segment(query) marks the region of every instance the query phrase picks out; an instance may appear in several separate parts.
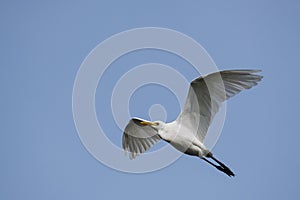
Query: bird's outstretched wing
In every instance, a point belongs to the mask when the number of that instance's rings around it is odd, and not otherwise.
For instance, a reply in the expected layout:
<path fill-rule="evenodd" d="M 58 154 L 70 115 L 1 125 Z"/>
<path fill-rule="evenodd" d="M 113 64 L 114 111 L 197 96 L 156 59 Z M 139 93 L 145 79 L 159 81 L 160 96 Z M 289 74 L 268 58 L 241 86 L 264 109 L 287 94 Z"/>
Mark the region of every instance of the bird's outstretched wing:
<path fill-rule="evenodd" d="M 140 154 L 146 151 L 155 144 L 161 139 L 157 132 L 153 127 L 147 125 L 143 125 L 139 122 L 146 121 L 135 118 L 132 118 L 127 125 L 123 134 L 122 142 L 122 146 L 125 152 L 129 152 L 129 155 L 130 159 L 133 159 Z"/>
<path fill-rule="evenodd" d="M 203 77 L 199 77 L 191 82 L 189 90 L 187 99 L 184 107 L 181 113 L 177 119 L 177 122 L 183 124 L 191 129 L 196 133 L 199 140 L 203 142 L 209 127 L 215 115 L 218 111 L 222 103 L 229 98 L 232 97 L 240 92 L 245 89 L 249 89 L 257 84 L 263 77 L 255 73 L 260 73 L 260 70 L 226 70 L 224 71 L 216 72 Z"/>

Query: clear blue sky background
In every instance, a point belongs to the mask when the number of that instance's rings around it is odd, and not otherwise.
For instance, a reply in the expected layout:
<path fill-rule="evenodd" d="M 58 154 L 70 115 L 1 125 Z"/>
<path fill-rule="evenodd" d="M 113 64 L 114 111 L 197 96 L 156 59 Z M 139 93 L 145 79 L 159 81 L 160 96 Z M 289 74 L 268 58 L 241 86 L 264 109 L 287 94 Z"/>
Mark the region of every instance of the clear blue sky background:
<path fill-rule="evenodd" d="M 299 90 L 300 14 L 300 2 L 295 0 L 217 1 L 129 1 L 97 1 L 1 1 L 0 6 L 0 69 L 1 107 L 0 146 L 0 199 L 130 199 L 286 199 L 300 199 L 299 182 L 300 175 L 299 144 Z M 73 84 L 77 70 L 85 57 L 97 44 L 113 34 L 129 29 L 143 26 L 156 26 L 174 29 L 189 35 L 203 45 L 220 69 L 243 68 L 259 68 L 263 70 L 264 80 L 260 85 L 230 100 L 223 134 L 214 150 L 215 154 L 235 171 L 236 177 L 228 178 L 198 159 L 184 156 L 170 166 L 157 172 L 139 175 L 122 173 L 106 167 L 92 157 L 85 149 L 81 143 L 73 123 L 71 101 Z M 167 56 L 160 58 L 156 51 L 147 55 L 144 51 L 145 56 L 135 57 L 141 59 L 131 65 L 130 58 L 119 63 L 129 66 L 150 61 L 160 62 L 165 57 L 167 64 L 171 64 L 172 60 Z M 117 143 L 121 138 L 122 133 L 109 118 L 104 122 L 107 126 L 111 124 L 112 139 Z M 171 107 L 167 107 L 170 120 L 180 112 L 175 100 Z M 135 114 L 147 115 L 142 103 L 131 111 Z M 147 88 L 135 94 L 136 102 L 141 102 L 141 95 Z M 186 72 L 186 76 L 191 80 L 195 77 L 193 72 Z"/>

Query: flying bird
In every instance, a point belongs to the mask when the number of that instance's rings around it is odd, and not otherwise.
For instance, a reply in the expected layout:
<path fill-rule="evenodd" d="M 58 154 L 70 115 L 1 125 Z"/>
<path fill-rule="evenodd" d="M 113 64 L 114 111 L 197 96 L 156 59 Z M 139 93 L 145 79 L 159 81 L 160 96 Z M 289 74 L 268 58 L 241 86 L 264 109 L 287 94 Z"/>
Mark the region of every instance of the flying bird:
<path fill-rule="evenodd" d="M 207 148 L 205 147 L 204 142 L 208 129 L 213 119 L 223 102 L 233 96 L 245 89 L 249 89 L 256 85 L 263 77 L 257 74 L 262 70 L 223 70 L 225 71 L 215 72 L 202 77 L 197 78 L 190 83 L 188 95 L 184 106 L 180 114 L 175 121 L 168 123 L 157 121 L 152 122 L 138 118 L 132 118 L 125 128 L 122 139 L 122 146 L 125 152 L 129 152 L 130 159 L 133 159 L 146 151 L 161 140 L 163 140 L 169 143 L 178 150 L 186 154 L 199 157 L 200 158 L 229 176 L 235 176 L 235 174 L 224 164 L 214 157 L 212 152 Z"/>

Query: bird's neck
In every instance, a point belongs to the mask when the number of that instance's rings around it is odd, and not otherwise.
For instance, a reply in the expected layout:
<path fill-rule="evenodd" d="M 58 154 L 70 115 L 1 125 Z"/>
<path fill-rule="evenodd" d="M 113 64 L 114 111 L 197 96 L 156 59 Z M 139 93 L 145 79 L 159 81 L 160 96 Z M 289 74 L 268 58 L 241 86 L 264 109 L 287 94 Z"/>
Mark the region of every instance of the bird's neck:
<path fill-rule="evenodd" d="M 164 140 L 168 142 L 171 142 L 174 137 L 175 134 L 176 136 L 176 130 L 177 130 L 173 123 L 170 123 L 166 124 L 158 130 L 158 133 L 160 137 Z"/>

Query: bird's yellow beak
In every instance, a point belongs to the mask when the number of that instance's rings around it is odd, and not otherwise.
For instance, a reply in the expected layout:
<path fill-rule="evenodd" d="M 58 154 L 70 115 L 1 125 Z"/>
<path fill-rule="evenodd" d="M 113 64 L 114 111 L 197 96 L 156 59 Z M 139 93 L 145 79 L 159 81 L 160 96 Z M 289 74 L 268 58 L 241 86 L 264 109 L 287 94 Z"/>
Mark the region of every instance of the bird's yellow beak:
<path fill-rule="evenodd" d="M 141 122 L 140 123 L 140 124 L 145 125 L 154 125 L 154 123 L 152 122 L 143 121 Z"/>

